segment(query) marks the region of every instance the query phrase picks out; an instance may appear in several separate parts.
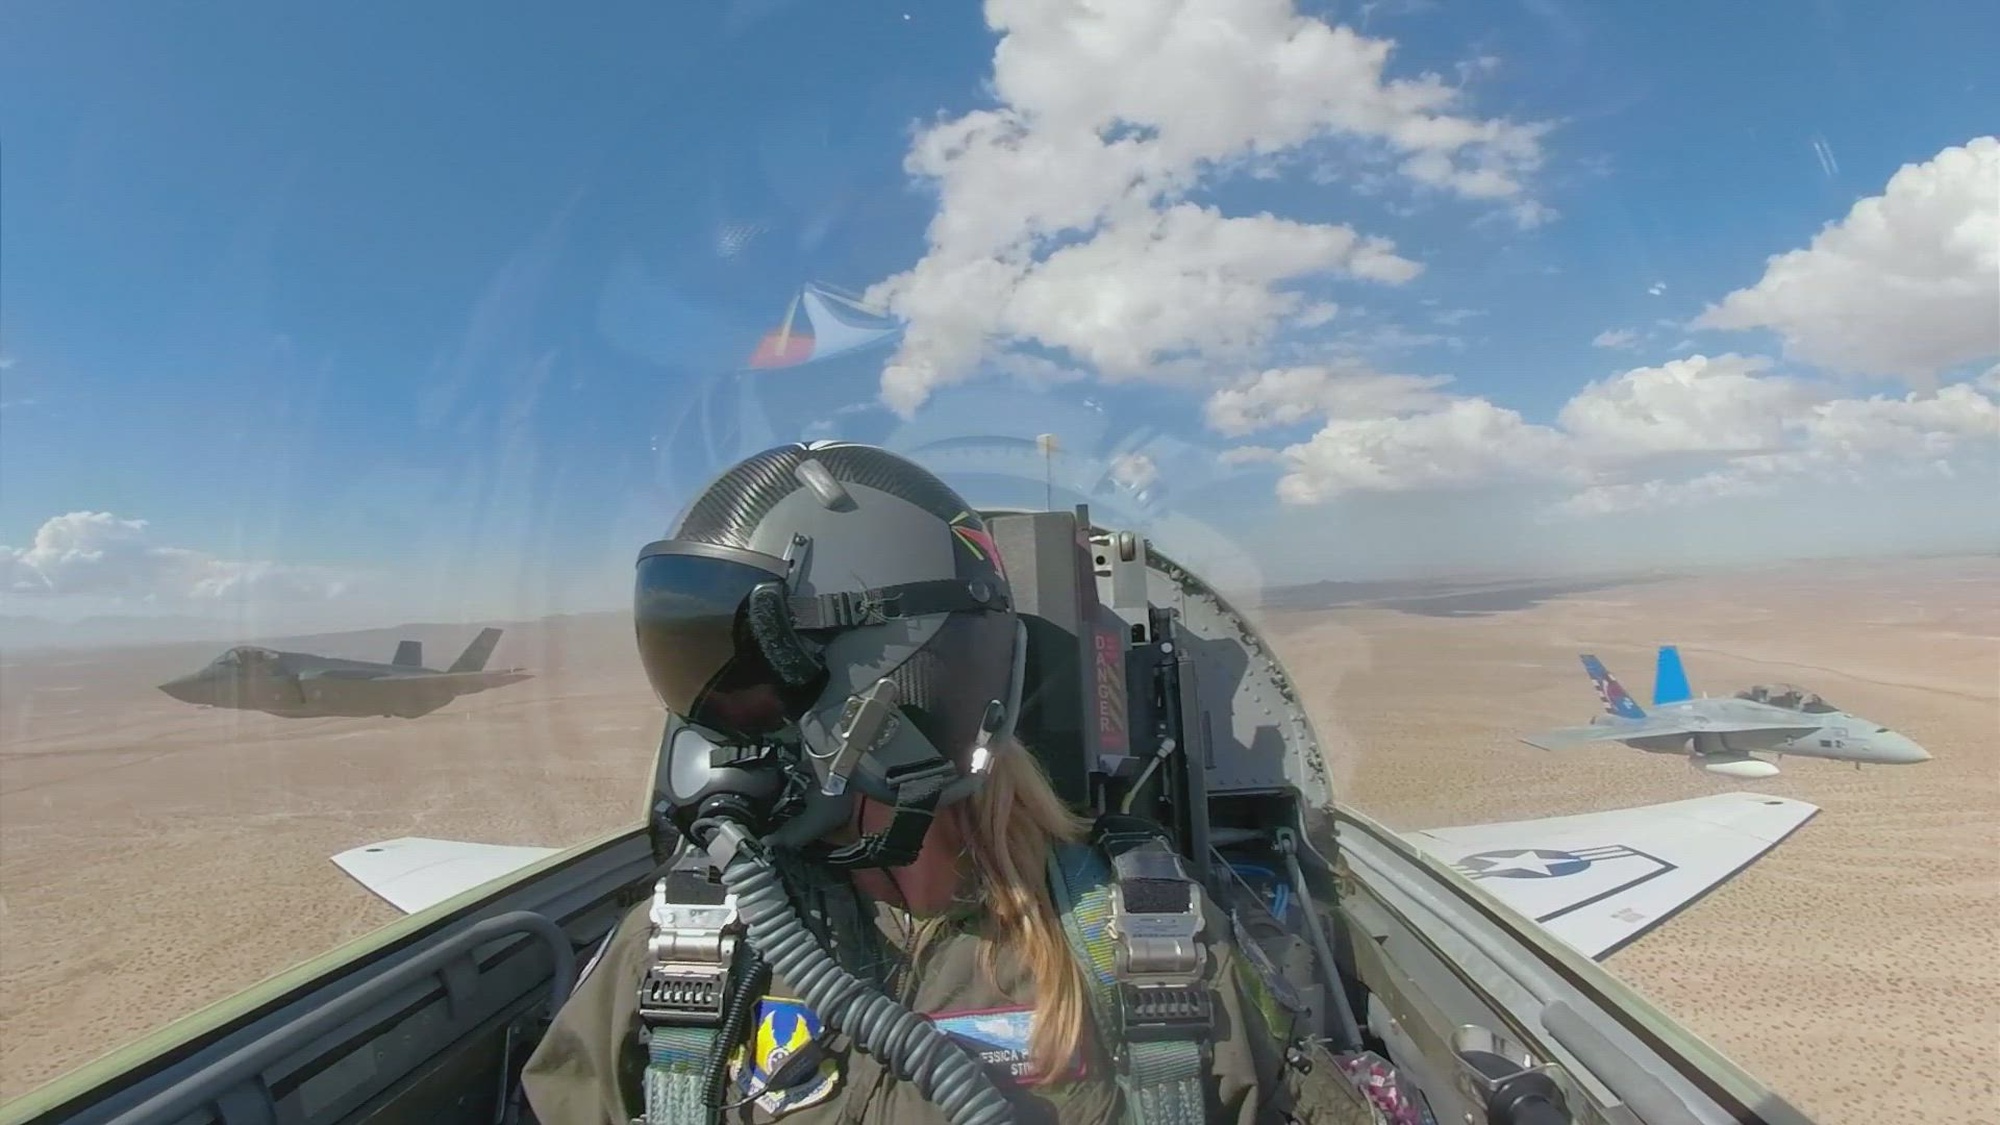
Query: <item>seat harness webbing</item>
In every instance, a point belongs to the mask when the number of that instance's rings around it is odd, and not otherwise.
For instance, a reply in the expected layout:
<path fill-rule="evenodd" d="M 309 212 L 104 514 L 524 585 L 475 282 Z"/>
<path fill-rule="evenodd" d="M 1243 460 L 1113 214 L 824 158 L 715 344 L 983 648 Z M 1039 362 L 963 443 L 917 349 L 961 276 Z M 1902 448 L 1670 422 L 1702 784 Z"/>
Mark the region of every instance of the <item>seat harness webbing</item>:
<path fill-rule="evenodd" d="M 1051 885 L 1064 928 L 1085 972 L 1094 1017 L 1117 1068 L 1128 1121 L 1136 1125 L 1198 1125 L 1209 1120 L 1209 1053 L 1214 1027 L 1212 995 L 1202 975 L 1208 953 L 1200 941 L 1203 921 L 1195 883 L 1157 830 L 1108 817 L 1101 821 L 1093 843 L 1059 846 L 1049 860 Z"/>
<path fill-rule="evenodd" d="M 639 987 L 638 1014 L 649 1062 L 643 1077 L 644 1122 L 652 1125 L 709 1123 L 718 1120 L 710 1063 L 728 1006 L 739 939 L 735 896 L 707 878 L 706 857 L 697 849 L 688 849 L 679 863 L 656 882 L 649 919 L 648 969 Z"/>
<path fill-rule="evenodd" d="M 1201 1125 L 1210 1119 L 1210 1059 L 1214 1027 L 1213 998 L 1204 976 L 1209 953 L 1200 940 L 1204 924 L 1197 885 L 1155 827 L 1107 816 L 1088 843 L 1060 845 L 1051 852 L 1047 873 L 1062 925 L 1085 976 L 1093 1017 L 1114 1064 L 1130 1125 Z M 718 1121 L 710 1064 L 720 1036 L 736 958 L 736 908 L 732 897 L 691 870 L 675 870 L 655 886 L 649 968 L 640 990 L 639 1014 L 649 1061 L 643 1078 L 644 1116 L 636 1125 L 691 1125 Z"/>

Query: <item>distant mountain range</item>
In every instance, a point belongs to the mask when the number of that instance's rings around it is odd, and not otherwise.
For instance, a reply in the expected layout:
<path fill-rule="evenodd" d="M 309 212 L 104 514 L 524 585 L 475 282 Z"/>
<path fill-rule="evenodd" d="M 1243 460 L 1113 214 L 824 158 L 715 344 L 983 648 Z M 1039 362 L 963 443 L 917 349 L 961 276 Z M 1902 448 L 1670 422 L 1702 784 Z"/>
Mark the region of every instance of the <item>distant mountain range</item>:
<path fill-rule="evenodd" d="M 50 648 L 72 648 L 232 639 L 233 629 L 230 623 L 194 616 L 98 615 L 63 622 L 29 615 L 0 615 L 0 652 Z"/>
<path fill-rule="evenodd" d="M 441 641 L 490 624 L 510 629 L 524 623 L 519 621 L 484 621 L 457 623 L 419 622 L 390 625 L 365 624 L 355 629 L 292 630 L 283 632 L 248 629 L 233 621 L 188 615 L 100 615 L 65 621 L 18 614 L 0 616 L 0 652 L 15 653 L 54 649 L 81 649 L 209 642 L 223 645 L 245 643 L 263 644 L 281 648 L 322 644 L 335 639 L 364 643 L 386 637 L 391 648 L 400 637 Z M 599 616 L 595 614 L 562 614 L 552 619 Z M 364 658 L 388 660 L 387 654 Z"/>
<path fill-rule="evenodd" d="M 1779 560 L 1759 566 L 1685 566 L 1606 573 L 1537 576 L 1471 573 L 1394 580 L 1348 581 L 1330 580 L 1294 585 L 1273 585 L 1256 592 L 1230 591 L 1227 596 L 1241 609 L 1283 612 L 1365 605 L 1430 616 L 1475 616 L 1521 609 L 1555 597 L 1707 573 L 1783 570 L 1792 566 L 1850 562 L 1862 565 L 1887 565 L 1919 559 L 1993 560 L 1995 553 L 1958 551 L 1919 552 L 1891 558 Z M 358 623 L 345 629 L 330 623 L 317 628 L 262 632 L 228 619 L 186 615 L 96 615 L 65 621 L 20 614 L 0 614 L 0 652 L 206 642 L 223 644 L 254 643 L 308 648 L 310 644 L 377 645 L 407 636 L 431 643 L 453 643 L 464 630 L 491 625 L 512 629 L 539 621 L 596 619 L 625 615 L 627 609 L 556 614 L 545 618 L 449 622 Z"/>
<path fill-rule="evenodd" d="M 492 624 L 516 633 L 531 622 L 520 619 L 452 623 L 411 621 L 392 625 L 358 622 L 355 627 L 260 629 L 229 620 L 188 615 L 100 615 L 65 621 L 18 614 L 0 616 L 0 653 L 199 643 L 223 645 L 251 643 L 367 659 L 389 659 L 372 650 L 406 637 L 430 644 L 451 643 L 464 631 Z M 1228 596 L 1241 608 L 1282 611 L 1319 609 L 1364 604 L 1426 614 L 1450 615 L 1518 608 L 1552 596 L 1638 581 L 1656 580 L 1660 575 L 1633 575 L 1595 581 L 1444 578 L 1391 581 L 1324 581 L 1295 586 L 1270 586 L 1259 592 L 1235 591 Z M 613 610 L 584 614 L 565 614 L 544 620 L 622 615 L 630 611 Z"/>

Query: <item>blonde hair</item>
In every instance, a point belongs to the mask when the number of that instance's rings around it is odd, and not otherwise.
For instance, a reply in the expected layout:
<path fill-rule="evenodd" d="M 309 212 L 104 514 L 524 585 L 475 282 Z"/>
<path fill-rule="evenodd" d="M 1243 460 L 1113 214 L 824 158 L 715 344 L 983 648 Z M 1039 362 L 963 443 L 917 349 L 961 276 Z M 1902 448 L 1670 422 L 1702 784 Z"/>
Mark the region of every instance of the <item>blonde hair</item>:
<path fill-rule="evenodd" d="M 1088 1004 L 1085 982 L 1058 917 L 1048 883 L 1047 864 L 1054 845 L 1083 840 L 1091 822 L 1072 814 L 1053 788 L 1037 759 L 1017 742 L 1009 742 L 996 753 L 983 786 L 970 800 L 956 807 L 991 927 L 989 940 L 980 951 L 980 966 L 994 980 L 1000 949 L 1013 949 L 1032 978 L 1036 995 L 1036 1010 L 1029 1048 L 1035 1071 L 1045 1080 L 1062 1076 L 1081 1041 Z"/>

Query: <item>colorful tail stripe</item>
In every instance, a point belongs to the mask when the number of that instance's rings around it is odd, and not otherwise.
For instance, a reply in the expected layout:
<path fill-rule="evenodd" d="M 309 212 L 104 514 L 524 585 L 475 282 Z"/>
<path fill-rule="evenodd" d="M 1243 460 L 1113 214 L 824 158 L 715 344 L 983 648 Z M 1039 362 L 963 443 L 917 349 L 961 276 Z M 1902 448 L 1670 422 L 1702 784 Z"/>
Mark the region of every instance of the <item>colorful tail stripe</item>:
<path fill-rule="evenodd" d="M 1594 655 L 1584 654 L 1581 658 L 1584 668 L 1593 681 L 1608 713 L 1622 718 L 1633 719 L 1645 718 L 1645 713 L 1623 687 Z"/>
<path fill-rule="evenodd" d="M 990 534 L 971 512 L 962 512 L 953 518 L 951 527 L 956 538 L 970 550 L 980 561 L 989 563 L 1004 573 L 997 549 Z"/>

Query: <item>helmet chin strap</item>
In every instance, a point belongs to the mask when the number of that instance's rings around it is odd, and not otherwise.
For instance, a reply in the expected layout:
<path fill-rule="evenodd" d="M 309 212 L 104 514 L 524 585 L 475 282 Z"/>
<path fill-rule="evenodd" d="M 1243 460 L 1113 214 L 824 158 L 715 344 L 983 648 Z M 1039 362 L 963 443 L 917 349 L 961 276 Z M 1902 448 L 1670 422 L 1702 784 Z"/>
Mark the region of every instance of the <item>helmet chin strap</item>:
<path fill-rule="evenodd" d="M 891 822 L 883 830 L 864 835 L 854 843 L 830 850 L 818 857 L 818 862 L 832 868 L 848 870 L 903 867 L 915 862 L 931 827 L 948 779 L 931 774 L 897 787 Z"/>

